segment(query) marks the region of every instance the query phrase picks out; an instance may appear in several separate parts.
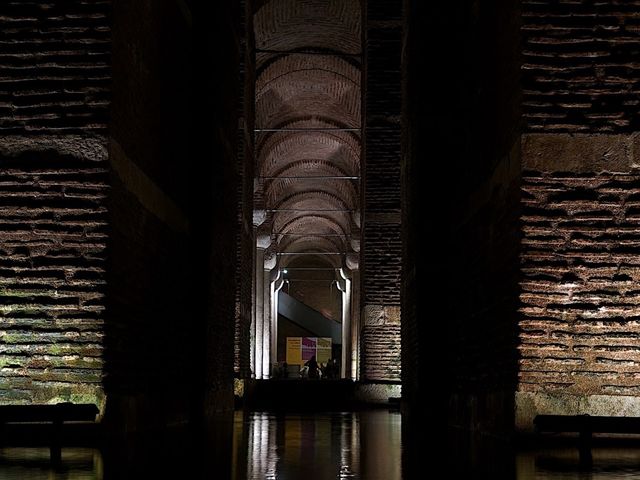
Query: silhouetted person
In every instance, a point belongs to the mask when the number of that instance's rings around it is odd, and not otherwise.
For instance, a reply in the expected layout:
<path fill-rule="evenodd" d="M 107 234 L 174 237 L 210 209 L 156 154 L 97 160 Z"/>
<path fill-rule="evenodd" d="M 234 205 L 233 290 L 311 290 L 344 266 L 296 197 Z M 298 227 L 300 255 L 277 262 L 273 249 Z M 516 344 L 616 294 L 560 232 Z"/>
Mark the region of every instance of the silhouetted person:
<path fill-rule="evenodd" d="M 288 365 L 286 361 L 283 363 L 282 370 L 282 378 L 288 378 Z"/>
<path fill-rule="evenodd" d="M 319 377 L 318 363 L 317 363 L 315 355 L 304 364 L 308 367 L 308 378 L 313 379 L 318 379 Z"/>
<path fill-rule="evenodd" d="M 332 379 L 337 378 L 338 374 L 338 367 L 335 359 L 330 359 L 327 363 L 326 367 L 325 368 L 325 375 L 327 379 Z"/>

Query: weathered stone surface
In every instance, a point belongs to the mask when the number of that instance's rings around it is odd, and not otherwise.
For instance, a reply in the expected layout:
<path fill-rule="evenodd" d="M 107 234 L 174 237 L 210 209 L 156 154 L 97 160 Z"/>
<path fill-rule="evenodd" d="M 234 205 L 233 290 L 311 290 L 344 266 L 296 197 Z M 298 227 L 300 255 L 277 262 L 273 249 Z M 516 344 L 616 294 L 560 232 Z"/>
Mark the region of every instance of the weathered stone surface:
<path fill-rule="evenodd" d="M 355 386 L 355 390 L 354 394 L 357 401 L 368 404 L 389 405 L 389 398 L 401 398 L 402 386 L 399 384 L 377 383 L 357 383 Z"/>
<path fill-rule="evenodd" d="M 361 353 L 361 370 L 363 378 L 369 380 L 399 380 L 401 371 L 401 344 L 400 340 L 401 330 L 400 316 L 401 310 L 399 306 L 365 305 L 361 317 L 363 325 L 361 335 L 362 340 Z"/>
<path fill-rule="evenodd" d="M 55 398 L 69 398 L 83 389 L 86 382 L 97 383 L 90 390 L 91 397 L 98 400 L 102 397 L 100 384 L 103 366 L 105 271 L 107 224 L 106 200 L 108 189 L 105 141 L 81 136 L 41 136 L 33 139 L 11 135 L 0 149 L 0 194 L 3 204 L 0 210 L 0 363 L 0 378 L 6 379 L 6 388 L 16 388 L 19 396 L 2 395 L 0 402 L 48 402 Z M 54 384 L 61 380 L 65 382 L 65 394 Z"/>
<path fill-rule="evenodd" d="M 625 132 L 637 130 L 640 117 L 640 101 L 636 88 L 640 75 L 637 65 L 638 45 L 640 41 L 637 12 L 640 5 L 636 0 L 621 2 L 614 1 L 596 2 L 585 0 L 566 2 L 527 0 L 522 3 L 523 114 L 527 130 L 537 132 Z"/>
<path fill-rule="evenodd" d="M 0 69 L 3 73 L 0 88 L 0 131 L 4 134 L 26 134 L 30 136 L 43 134 L 84 133 L 104 135 L 107 129 L 111 78 L 110 67 L 111 35 L 111 0 L 71 0 L 62 2 L 32 1 L 3 1 L 0 13 L 4 27 L 0 33 Z"/>
<path fill-rule="evenodd" d="M 537 414 L 573 415 L 625 416 L 634 417 L 640 416 L 640 397 L 637 390 L 626 395 L 576 395 L 559 392 L 555 393 L 535 392 L 517 392 L 515 396 L 516 400 L 515 404 L 516 408 L 515 426 L 518 431 L 530 433 L 534 432 L 533 420 Z"/>
<path fill-rule="evenodd" d="M 385 325 L 400 324 L 400 315 L 401 311 L 400 307 L 396 306 L 372 305 L 366 305 L 363 309 L 363 322 L 364 326 L 374 326 Z"/>
<path fill-rule="evenodd" d="M 640 349 L 636 348 L 635 340 L 640 332 L 640 297 L 636 285 L 640 278 L 640 270 L 635 252 L 640 244 L 637 227 L 640 176 L 633 174 L 589 173 L 528 173 L 523 178 L 523 189 L 521 280 L 519 392 L 555 392 L 592 395 L 599 394 L 626 395 L 640 392 Z"/>
<path fill-rule="evenodd" d="M 627 173 L 631 171 L 640 169 L 640 134 L 634 133 L 626 135 L 586 134 L 538 134 L 530 133 L 522 136 L 522 163 L 525 170 L 544 172 L 555 172 L 594 173 L 606 172 L 615 173 Z"/>

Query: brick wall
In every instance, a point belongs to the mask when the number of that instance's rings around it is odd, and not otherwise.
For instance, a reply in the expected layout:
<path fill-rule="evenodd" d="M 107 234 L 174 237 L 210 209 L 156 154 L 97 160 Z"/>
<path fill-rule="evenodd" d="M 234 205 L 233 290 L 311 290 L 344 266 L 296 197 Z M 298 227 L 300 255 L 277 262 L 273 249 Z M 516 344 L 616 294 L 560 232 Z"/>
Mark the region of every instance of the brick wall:
<path fill-rule="evenodd" d="M 253 15 L 251 2 L 240 1 L 238 6 L 240 22 L 239 28 L 240 34 L 240 69 L 238 109 L 240 117 L 238 124 L 238 148 L 237 167 L 241 180 L 238 184 L 238 216 L 236 250 L 236 297 L 234 355 L 234 370 L 237 377 L 250 378 L 250 336 L 252 301 L 252 283 L 244 280 L 252 278 L 254 259 L 253 199 L 254 189 L 254 138 L 253 131 L 254 127 L 255 67 L 253 60 Z"/>
<path fill-rule="evenodd" d="M 111 39 L 109 15 L 111 2 L 107 0 L 70 0 L 66 2 L 42 1 L 5 1 L 0 7 L 0 15 L 3 25 L 0 35 L 0 129 L 3 134 L 82 133 L 105 134 L 108 122 L 110 74 L 110 58 Z"/>
<path fill-rule="evenodd" d="M 52 401 L 78 401 L 102 404 L 105 273 L 108 177 L 106 137 L 109 104 L 111 32 L 110 23 L 110 1 L 74 1 L 65 2 L 4 2 L 0 8 L 3 25 L 0 37 L 0 129 L 3 136 L 0 146 L 0 317 L 0 403 L 44 403 Z"/>
<path fill-rule="evenodd" d="M 400 284 L 402 249 L 400 183 L 402 83 L 401 72 L 402 18 L 402 1 L 384 2 L 369 0 L 365 5 L 365 51 L 364 125 L 363 204 L 361 297 L 362 315 L 360 372 L 363 379 L 374 380 L 400 380 Z"/>
<path fill-rule="evenodd" d="M 639 1 L 606 1 L 596 2 L 585 0 L 570 2 L 524 0 L 523 5 L 523 79 L 524 91 L 523 114 L 529 130 L 537 132 L 615 132 L 637 130 L 640 125 L 640 102 L 637 89 L 638 76 L 637 59 L 640 54 L 640 19 L 637 14 L 640 7 Z"/>
<path fill-rule="evenodd" d="M 640 331 L 638 299 L 635 285 L 640 274 L 635 253 L 640 242 L 637 230 L 640 207 L 639 175 L 600 173 L 570 174 L 525 172 L 523 178 L 523 236 L 521 314 L 519 391 L 539 391 L 581 394 L 624 394 L 637 395 L 640 391 L 640 353 L 636 340 Z"/>
<path fill-rule="evenodd" d="M 517 428 L 530 430 L 533 416 L 538 413 L 563 413 L 620 414 L 614 397 L 638 395 L 640 386 L 634 378 L 639 360 L 632 340 L 637 336 L 634 290 L 635 200 L 637 183 L 638 139 L 640 95 L 637 90 L 640 75 L 636 63 L 640 50 L 640 27 L 637 2 L 523 2 L 523 104 L 527 133 L 523 137 L 522 227 L 520 357 Z M 628 398 L 626 408 L 638 408 L 638 402 Z"/>
<path fill-rule="evenodd" d="M 23 143 L 5 138 L 0 154 L 0 289 L 0 403 L 44 403 L 54 400 L 102 403 L 102 390 L 105 250 L 107 233 L 106 197 L 108 176 L 105 147 L 95 143 L 91 146 L 100 153 L 98 158 L 89 159 L 56 152 L 49 141 L 41 144 L 43 151 L 31 142 L 31 149 L 22 150 Z M 84 142 L 77 138 L 71 141 L 73 148 Z"/>

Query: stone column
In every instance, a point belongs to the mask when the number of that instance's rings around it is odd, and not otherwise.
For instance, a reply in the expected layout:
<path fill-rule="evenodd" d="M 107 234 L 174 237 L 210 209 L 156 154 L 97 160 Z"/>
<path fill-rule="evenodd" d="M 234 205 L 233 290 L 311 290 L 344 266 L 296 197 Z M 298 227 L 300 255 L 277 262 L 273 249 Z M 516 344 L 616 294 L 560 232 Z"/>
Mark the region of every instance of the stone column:
<path fill-rule="evenodd" d="M 379 312 L 386 312 L 384 318 L 399 318 L 402 249 L 401 232 L 401 136 L 402 74 L 401 69 L 402 47 L 402 2 L 397 0 L 387 0 L 384 9 L 379 8 L 380 2 L 366 2 L 365 9 L 365 103 L 364 132 L 363 199 L 361 272 L 362 312 L 362 334 L 361 377 L 371 380 L 400 380 L 400 324 L 386 325 L 382 329 L 378 324 L 380 319 Z"/>
<path fill-rule="evenodd" d="M 262 361 L 263 353 L 263 331 L 264 297 L 264 262 L 265 248 L 256 247 L 255 263 L 253 315 L 253 326 L 252 331 L 253 335 L 252 342 L 253 347 L 252 370 L 256 379 L 262 378 L 262 369 L 263 365 Z"/>
<path fill-rule="evenodd" d="M 360 303 L 359 299 L 360 283 L 360 273 L 357 269 L 351 271 L 351 302 L 350 309 L 351 315 L 350 319 L 351 325 L 351 336 L 350 340 L 351 344 L 351 369 L 350 376 L 352 380 L 359 380 L 360 336 Z"/>
<path fill-rule="evenodd" d="M 269 351 L 269 325 L 268 310 L 269 306 L 268 297 L 268 291 L 270 271 L 265 269 L 265 259 L 271 263 L 271 257 L 265 253 L 271 242 L 270 236 L 266 234 L 256 233 L 256 244 L 253 304 L 253 337 L 252 341 L 253 349 L 252 365 L 255 379 L 264 379 L 265 373 L 268 377 L 268 370 L 265 372 L 264 366 L 266 357 L 268 365 Z M 265 313 L 267 317 L 265 320 Z"/>
<path fill-rule="evenodd" d="M 345 274 L 343 269 L 339 269 L 340 278 L 337 280 L 338 287 L 342 293 L 342 346 L 341 369 L 341 378 L 349 378 L 351 375 L 351 359 L 352 361 L 351 351 L 351 281 Z"/>
<path fill-rule="evenodd" d="M 271 356 L 272 320 L 272 296 L 271 294 L 273 286 L 271 275 L 273 269 L 276 265 L 277 261 L 276 255 L 271 252 L 267 252 L 264 256 L 263 269 L 263 288 L 262 292 L 263 300 L 263 311 L 262 318 L 263 322 L 262 331 L 262 378 L 270 378 Z"/>
<path fill-rule="evenodd" d="M 277 357 L 278 353 L 277 350 L 278 328 L 278 312 L 279 292 L 284 284 L 284 282 L 281 277 L 281 272 L 279 269 L 276 278 L 272 283 L 271 292 L 271 346 L 270 350 L 271 354 L 271 364 L 277 363 Z"/>
<path fill-rule="evenodd" d="M 345 307 L 346 287 L 346 283 L 343 278 L 339 278 L 336 282 L 338 288 L 342 293 L 341 297 L 342 301 L 342 337 L 341 360 L 341 368 L 340 375 L 343 379 L 345 375 L 345 371 L 346 355 L 345 348 L 347 341 L 347 337 L 345 336 L 344 313 Z"/>

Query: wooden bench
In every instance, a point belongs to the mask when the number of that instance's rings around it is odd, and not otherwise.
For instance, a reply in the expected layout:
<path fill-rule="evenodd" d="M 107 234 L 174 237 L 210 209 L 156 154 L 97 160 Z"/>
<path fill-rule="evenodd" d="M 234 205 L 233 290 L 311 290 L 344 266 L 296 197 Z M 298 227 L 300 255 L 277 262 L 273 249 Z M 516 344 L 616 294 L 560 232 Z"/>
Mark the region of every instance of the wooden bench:
<path fill-rule="evenodd" d="M 578 415 L 537 415 L 534 419 L 534 425 L 537 432 L 545 432 L 562 433 L 566 432 L 579 434 L 579 446 L 580 462 L 584 464 L 591 464 L 592 460 L 591 452 L 592 434 L 597 433 L 634 434 L 640 434 L 640 418 L 636 417 L 621 417 Z"/>
<path fill-rule="evenodd" d="M 50 448 L 50 455 L 52 463 L 59 463 L 61 459 L 61 434 L 63 422 L 94 422 L 99 411 L 96 405 L 90 404 L 57 403 L 59 404 L 0 405 L 0 443 L 4 445 L 11 445 L 11 439 L 6 438 L 6 424 L 29 424 L 48 423 L 52 424 L 51 434 L 47 442 Z"/>

